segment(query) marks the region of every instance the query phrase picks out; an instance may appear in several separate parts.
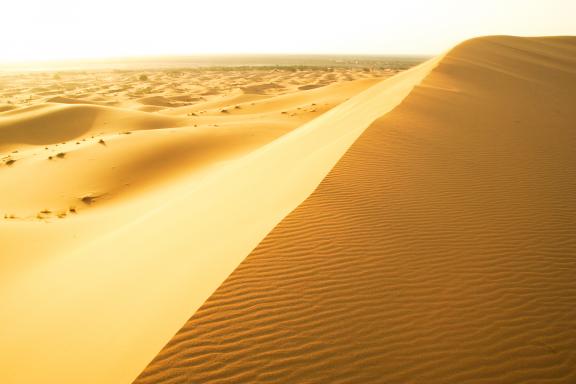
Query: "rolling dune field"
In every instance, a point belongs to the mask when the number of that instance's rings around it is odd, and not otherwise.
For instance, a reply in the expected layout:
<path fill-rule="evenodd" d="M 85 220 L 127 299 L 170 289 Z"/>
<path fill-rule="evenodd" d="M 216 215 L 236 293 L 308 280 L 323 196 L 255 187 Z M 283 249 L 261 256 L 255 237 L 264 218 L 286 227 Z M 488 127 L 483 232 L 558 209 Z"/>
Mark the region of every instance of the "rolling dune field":
<path fill-rule="evenodd" d="M 274 225 L 308 195 L 355 137 L 339 140 L 351 122 L 360 130 L 372 121 L 372 115 L 351 114 L 339 123 L 339 135 L 330 135 L 332 124 L 352 110 L 364 109 L 363 91 L 393 75 L 395 70 L 372 70 L 347 68 L 299 70 L 228 68 L 183 71 L 175 81 L 173 71 L 115 72 L 5 75 L 3 96 L 9 108 L 0 114 L 1 181 L 0 258 L 0 311 L 3 315 L 0 330 L 0 380 L 4 383 L 35 383 L 49 376 L 61 383 L 130 383 L 159 350 Z M 166 100 L 173 100 L 174 93 L 188 95 L 190 100 L 166 107 Z M 320 148 L 319 164 L 311 166 Z M 175 92 L 178 83 L 189 91 Z M 258 204 L 268 204 L 266 209 L 252 209 Z M 43 96 L 46 88 L 55 91 Z M 287 137 L 298 129 L 296 137 Z"/>

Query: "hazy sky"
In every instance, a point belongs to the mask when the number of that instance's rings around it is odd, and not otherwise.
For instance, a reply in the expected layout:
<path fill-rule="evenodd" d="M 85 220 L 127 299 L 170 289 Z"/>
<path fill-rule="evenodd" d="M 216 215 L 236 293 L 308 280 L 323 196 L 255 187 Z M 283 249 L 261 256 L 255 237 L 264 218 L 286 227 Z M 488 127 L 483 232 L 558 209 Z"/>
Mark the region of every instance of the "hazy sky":
<path fill-rule="evenodd" d="M 384 54 L 388 53 L 433 54 L 441 52 L 458 42 L 473 36 L 493 34 L 534 35 L 576 35 L 576 0 L 418 0 L 337 0 L 329 1 L 307 0 L 271 0 L 201 1 L 169 0 L 141 1 L 111 0 L 4 0 L 1 5 L 0 30 L 0 61 L 148 55 L 218 53 L 351 53 Z"/>

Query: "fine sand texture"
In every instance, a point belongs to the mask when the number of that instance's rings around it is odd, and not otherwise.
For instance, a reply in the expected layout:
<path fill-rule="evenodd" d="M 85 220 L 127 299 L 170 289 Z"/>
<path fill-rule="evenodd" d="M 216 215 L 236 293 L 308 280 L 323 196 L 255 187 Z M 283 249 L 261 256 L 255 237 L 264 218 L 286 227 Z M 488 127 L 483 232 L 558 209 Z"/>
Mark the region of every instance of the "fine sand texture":
<path fill-rule="evenodd" d="M 173 72 L 40 75 L 28 74 L 3 78 L 18 90 L 33 95 L 22 100 L 14 94 L 5 104 L 11 107 L 0 114 L 1 185 L 0 254 L 0 382 L 4 384 L 49 382 L 68 383 L 131 383 L 176 332 L 277 223 L 308 197 L 351 144 L 376 118 L 396 107 L 433 66 L 434 61 L 382 81 L 393 72 L 367 72 L 363 70 L 305 71 L 260 70 L 185 72 L 172 81 Z M 141 82 L 154 82 L 152 88 L 136 99 L 115 89 L 111 96 L 99 96 L 110 82 L 127 76 L 124 86 L 139 87 Z M 174 99 L 171 92 L 177 86 L 188 87 L 193 81 L 210 83 L 210 90 L 202 89 L 204 100 L 196 100 L 197 94 L 189 90 L 190 100 L 181 95 Z M 84 97 L 61 91 L 67 77 L 80 76 L 72 86 L 95 95 Z M 44 99 L 36 96 L 47 88 L 58 88 Z M 243 81 L 235 86 L 230 76 L 234 74 Z M 42 89 L 30 88 L 36 82 Z"/>
<path fill-rule="evenodd" d="M 368 127 L 307 199 L 272 230 L 143 371 L 135 383 L 576 383 L 576 101 L 576 37 L 533 38 L 487 37 L 464 42 L 433 63 L 424 64 L 424 78 L 392 112 L 381 109 L 380 117 Z M 373 88 L 373 100 L 399 75 Z"/>

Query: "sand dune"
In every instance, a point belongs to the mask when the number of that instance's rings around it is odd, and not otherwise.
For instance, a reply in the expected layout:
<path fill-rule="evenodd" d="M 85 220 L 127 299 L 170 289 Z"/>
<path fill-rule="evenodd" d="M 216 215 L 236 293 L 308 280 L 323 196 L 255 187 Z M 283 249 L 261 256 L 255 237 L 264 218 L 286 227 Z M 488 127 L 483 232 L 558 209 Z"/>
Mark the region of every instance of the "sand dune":
<path fill-rule="evenodd" d="M 340 83 L 310 92 L 301 92 L 261 99 L 257 102 L 248 95 L 209 102 L 201 102 L 192 108 L 174 107 L 162 114 L 86 104 L 76 105 L 44 103 L 12 110 L 3 114 L 0 120 L 0 150 L 8 152 L 16 151 L 3 157 L 5 166 L 12 162 L 0 176 L 0 182 L 5 186 L 2 192 L 4 215 L 12 219 L 27 220 L 33 219 L 62 218 L 86 209 L 100 207 L 121 197 L 133 196 L 162 185 L 176 176 L 185 176 L 218 163 L 240 157 L 274 140 L 372 85 L 380 79 L 370 79 Z M 36 185 L 37 188 L 22 188 L 22 185 Z"/>
<path fill-rule="evenodd" d="M 0 322 L 0 382 L 11 384 L 46 382 L 77 383 L 302 382 L 573 382 L 576 378 L 576 336 L 571 320 L 576 314 L 576 287 L 573 283 L 576 221 L 574 168 L 576 73 L 576 40 L 572 38 L 532 38 L 490 37 L 467 41 L 442 56 L 387 79 L 378 78 L 389 73 L 340 70 L 325 73 L 310 71 L 171 71 L 33 74 L 2 78 L 5 111 L 0 113 L 0 208 L 6 218 L 0 221 Z"/>
<path fill-rule="evenodd" d="M 15 106 L 27 106 L 44 102 L 56 102 L 76 105 L 81 99 L 85 103 L 97 103 L 103 105 L 126 107 L 135 109 L 142 107 L 141 100 L 145 103 L 164 104 L 157 108 L 167 109 L 170 103 L 186 103 L 191 106 L 200 100 L 208 101 L 222 98 L 234 93 L 241 94 L 250 94 L 250 87 L 263 83 L 276 85 L 258 93 L 257 97 L 264 98 L 299 91 L 299 87 L 313 84 L 323 86 L 353 80 L 388 77 L 395 72 L 388 69 L 374 69 L 368 73 L 356 68 L 333 68 L 329 71 L 321 68 L 316 70 L 311 69 L 303 70 L 288 69 L 229 68 L 222 70 L 193 68 L 177 70 L 159 70 L 142 72 L 136 69 L 123 71 L 91 71 L 48 73 L 36 72 L 12 74 L 0 73 L 0 105 Z"/>
<path fill-rule="evenodd" d="M 271 181 L 256 194 L 248 192 L 274 174 L 276 178 L 306 166 L 306 153 L 317 149 L 310 139 L 306 151 L 300 151 L 299 140 L 290 140 L 283 151 L 265 150 L 271 143 L 322 113 L 304 111 L 293 116 L 259 107 L 257 103 L 276 94 L 254 100 L 256 112 L 239 114 L 214 111 L 200 116 L 177 110 L 171 116 L 141 111 L 133 99 L 117 100 L 124 108 L 83 104 L 27 103 L 0 115 L 2 151 L 0 177 L 3 186 L 1 206 L 5 219 L 0 222 L 0 241 L 6 251 L 0 254 L 0 311 L 4 314 L 0 331 L 0 380 L 7 383 L 37 382 L 49 377 L 65 382 L 123 383 L 132 381 L 182 324 L 262 238 L 287 213 L 311 192 L 300 188 L 296 172 L 285 180 L 290 183 L 279 196 L 275 191 L 283 185 Z M 370 86 L 373 82 L 359 82 L 343 93 L 329 97 L 328 109 Z M 244 226 L 249 230 L 221 242 L 222 234 Z M 300 103 L 297 94 L 291 97 L 293 105 L 307 105 L 308 99 L 304 91 Z M 306 188 L 313 188 L 327 171 L 320 171 Z M 294 157 L 303 156 L 293 166 L 281 156 Z M 317 95 L 327 97 L 335 91 L 330 87 Z M 257 204 L 268 204 L 272 209 L 253 210 Z M 224 92 L 213 99 L 228 99 Z M 319 124 L 326 131 L 331 124 Z M 333 162 L 342 154 L 334 153 Z M 353 104 L 363 106 L 362 99 Z M 92 92 L 99 90 L 97 81 Z"/>
<path fill-rule="evenodd" d="M 58 96 L 50 98 L 45 101 L 51 103 L 72 104 L 86 104 L 103 105 L 107 105 L 104 103 L 100 103 L 96 101 L 84 100 L 81 98 L 73 98 L 61 96 Z"/>
<path fill-rule="evenodd" d="M 358 383 L 571 383 L 576 381 L 576 285 L 575 281 L 576 219 L 575 142 L 576 38 L 523 38 L 495 37 L 470 40 L 450 51 L 400 106 L 371 125 L 349 150 L 310 197 L 275 228 L 195 314 L 134 383 L 246 382 L 293 383 L 353 382 Z"/>
<path fill-rule="evenodd" d="M 8 104 L 0 104 L 0 113 L 3 112 L 9 111 L 16 108 L 16 106 Z"/>
<path fill-rule="evenodd" d="M 74 140 L 95 137 L 99 135 L 130 131 L 134 130 L 181 126 L 185 124 L 184 120 L 170 117 L 146 114 L 142 112 L 92 105 L 77 105 L 55 104 L 46 103 L 12 110 L 0 115 L 0 151 L 6 151 L 31 146 L 54 145 L 58 144 L 65 145 Z"/>

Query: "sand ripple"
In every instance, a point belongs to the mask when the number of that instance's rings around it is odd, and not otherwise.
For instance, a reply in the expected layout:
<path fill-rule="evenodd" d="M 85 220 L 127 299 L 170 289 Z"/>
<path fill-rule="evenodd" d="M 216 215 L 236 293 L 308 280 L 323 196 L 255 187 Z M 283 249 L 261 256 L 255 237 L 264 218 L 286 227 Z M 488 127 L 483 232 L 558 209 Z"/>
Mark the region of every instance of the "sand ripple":
<path fill-rule="evenodd" d="M 576 95 L 576 39 L 536 39 L 489 38 L 465 43 L 451 52 L 431 75 L 396 110 L 377 121 L 363 134 L 311 196 L 277 226 L 177 334 L 135 382 L 139 383 L 576 383 L 576 243 L 575 112 L 571 105 Z"/>

